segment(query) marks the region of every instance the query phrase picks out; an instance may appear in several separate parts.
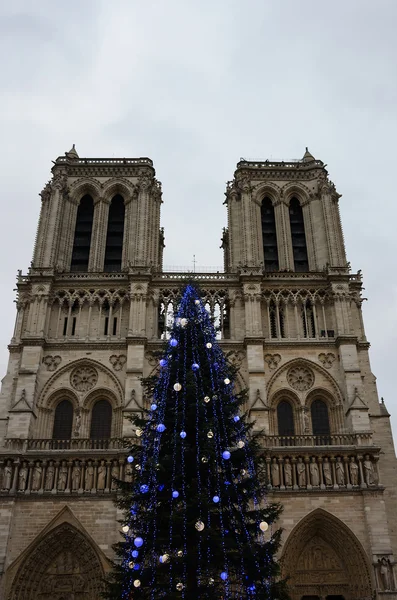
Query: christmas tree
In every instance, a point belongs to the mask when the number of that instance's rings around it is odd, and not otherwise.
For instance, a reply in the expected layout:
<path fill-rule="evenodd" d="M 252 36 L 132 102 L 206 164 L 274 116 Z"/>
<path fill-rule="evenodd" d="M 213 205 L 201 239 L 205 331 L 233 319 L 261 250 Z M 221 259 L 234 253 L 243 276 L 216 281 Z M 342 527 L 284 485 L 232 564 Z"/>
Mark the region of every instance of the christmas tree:
<path fill-rule="evenodd" d="M 288 598 L 285 581 L 277 581 L 280 569 L 275 557 L 280 541 L 281 530 L 273 526 L 283 508 L 278 504 L 266 504 L 266 465 L 258 435 L 254 435 L 247 415 L 241 412 L 246 400 L 245 392 L 236 393 L 235 384 L 237 371 L 228 361 L 217 342 L 215 328 L 196 288 L 188 284 L 182 295 L 166 347 L 159 361 L 159 373 L 154 377 L 142 380 L 150 407 L 144 414 L 132 417 L 138 439 L 127 459 L 134 469 L 135 479 L 132 484 L 119 481 L 118 506 L 125 512 L 120 531 L 123 539 L 115 548 L 119 560 L 107 580 L 105 598 L 115 600 L 176 598 L 190 600 L 213 599 Z"/>

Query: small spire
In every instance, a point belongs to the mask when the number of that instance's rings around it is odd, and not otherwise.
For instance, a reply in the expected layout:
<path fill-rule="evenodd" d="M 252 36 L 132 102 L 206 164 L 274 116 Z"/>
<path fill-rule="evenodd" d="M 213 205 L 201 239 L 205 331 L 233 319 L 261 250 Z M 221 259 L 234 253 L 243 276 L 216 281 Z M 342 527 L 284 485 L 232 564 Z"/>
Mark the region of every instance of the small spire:
<path fill-rule="evenodd" d="M 308 147 L 306 147 L 306 150 L 302 160 L 305 162 L 310 162 L 315 160 L 314 156 L 309 152 Z"/>
<path fill-rule="evenodd" d="M 79 156 L 75 148 L 75 144 L 73 144 L 72 149 L 65 153 L 65 156 L 69 159 L 79 159 Z"/>
<path fill-rule="evenodd" d="M 385 404 L 384 399 L 385 398 L 381 397 L 380 408 L 380 414 L 386 416 L 390 416 L 390 415 Z"/>

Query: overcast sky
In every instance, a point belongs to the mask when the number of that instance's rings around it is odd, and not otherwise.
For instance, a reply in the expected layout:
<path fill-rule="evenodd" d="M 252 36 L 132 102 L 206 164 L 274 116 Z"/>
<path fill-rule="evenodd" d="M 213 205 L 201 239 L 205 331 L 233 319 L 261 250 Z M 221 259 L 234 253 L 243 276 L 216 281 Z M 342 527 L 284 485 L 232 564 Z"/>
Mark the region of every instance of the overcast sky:
<path fill-rule="evenodd" d="M 40 205 L 38 193 L 50 176 L 51 161 L 75 144 L 81 157 L 151 157 L 163 186 L 162 224 L 166 233 L 165 265 L 190 265 L 194 253 L 199 265 L 221 265 L 220 236 L 226 221 L 223 192 L 239 159 L 280 159 L 301 158 L 307 145 L 314 156 L 324 161 L 338 190 L 348 256 L 354 271 L 363 270 L 365 293 L 364 315 L 373 371 L 377 378 L 378 390 L 394 417 L 394 428 L 397 433 L 396 365 L 397 361 L 396 202 L 397 86 L 397 0 L 304 0 L 141 0 L 71 0 L 67 2 L 15 0 L 0 5 L 1 89 L 0 106 L 2 201 L 1 235 L 1 290 L 0 371 L 5 374 L 15 314 L 15 277 L 18 267 L 26 273 L 31 257 Z"/>

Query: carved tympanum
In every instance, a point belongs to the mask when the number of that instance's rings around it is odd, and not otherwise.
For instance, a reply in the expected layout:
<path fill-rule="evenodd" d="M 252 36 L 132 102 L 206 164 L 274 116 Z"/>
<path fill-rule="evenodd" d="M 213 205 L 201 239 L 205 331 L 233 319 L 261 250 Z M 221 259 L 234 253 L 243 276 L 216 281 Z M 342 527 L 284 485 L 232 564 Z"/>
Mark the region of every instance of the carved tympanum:
<path fill-rule="evenodd" d="M 95 386 L 98 380 L 98 373 L 93 367 L 89 366 L 81 366 L 83 367 L 78 367 L 71 372 L 70 381 L 73 388 L 81 392 L 85 392 L 89 390 Z"/>
<path fill-rule="evenodd" d="M 290 386 L 294 389 L 300 391 L 307 391 L 313 386 L 314 382 L 314 375 L 312 371 L 306 367 L 298 366 L 296 367 L 291 367 L 287 374 L 287 380 Z"/>

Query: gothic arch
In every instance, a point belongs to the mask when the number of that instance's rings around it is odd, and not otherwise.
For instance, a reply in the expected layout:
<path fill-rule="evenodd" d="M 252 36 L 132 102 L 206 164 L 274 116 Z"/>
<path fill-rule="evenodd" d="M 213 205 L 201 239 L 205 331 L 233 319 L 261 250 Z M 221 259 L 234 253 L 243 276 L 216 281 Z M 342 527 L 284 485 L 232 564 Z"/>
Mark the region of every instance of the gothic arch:
<path fill-rule="evenodd" d="M 83 358 L 70 362 L 61 368 L 50 378 L 44 386 L 39 396 L 37 404 L 38 407 L 47 408 L 48 406 L 48 399 L 52 397 L 51 389 L 55 384 L 57 380 L 64 379 L 65 374 L 69 373 L 76 367 L 90 366 L 106 376 L 111 381 L 113 388 L 112 392 L 117 400 L 117 406 L 120 407 L 123 403 L 124 396 L 122 387 L 116 376 L 106 367 L 97 361 L 87 358 Z M 85 397 L 92 393 L 93 390 L 89 390 L 83 399 L 83 404 L 85 400 Z M 99 380 L 98 381 L 98 386 L 102 386 Z"/>
<path fill-rule="evenodd" d="M 94 204 L 100 199 L 102 192 L 102 187 L 99 181 L 94 178 L 86 177 L 77 180 L 70 185 L 70 198 L 75 204 L 79 204 L 82 197 L 88 194 L 93 198 Z"/>
<path fill-rule="evenodd" d="M 313 385 L 313 390 L 322 386 L 321 381 L 328 385 L 322 389 L 329 391 L 327 392 L 336 399 L 336 404 L 342 404 L 343 395 L 335 379 L 322 367 L 310 360 L 300 357 L 291 360 L 284 364 L 278 369 L 275 372 L 270 379 L 267 386 L 268 393 L 268 397 L 270 397 L 278 391 L 277 384 L 283 387 L 286 373 L 291 367 L 298 366 L 306 367 L 319 377 L 315 378 Z M 302 392 L 298 393 L 301 399 L 303 406 L 304 402 L 303 400 L 311 390 L 311 389 L 306 392 Z"/>
<path fill-rule="evenodd" d="M 334 395 L 327 389 L 319 386 L 317 386 L 307 394 L 305 401 L 305 406 L 308 410 L 308 415 L 312 414 L 310 411 L 313 400 L 317 399 L 322 400 L 327 405 L 329 420 L 331 434 L 336 433 L 343 423 L 343 407 L 341 403 L 336 400 Z"/>
<path fill-rule="evenodd" d="M 288 401 L 292 405 L 294 420 L 295 435 L 302 435 L 302 427 L 300 413 L 302 407 L 298 396 L 291 390 L 283 387 L 275 392 L 269 399 L 270 415 L 270 433 L 278 436 L 278 425 L 277 408 L 280 402 L 284 400 Z"/>
<path fill-rule="evenodd" d="M 64 508 L 52 522 L 47 527 L 10 566 L 6 573 L 6 599 L 11 600 L 59 600 L 77 592 L 76 597 L 83 597 L 87 600 L 96 600 L 99 596 L 105 571 L 109 569 L 109 562 L 68 508 Z"/>
<path fill-rule="evenodd" d="M 290 182 L 282 186 L 281 193 L 286 204 L 289 205 L 291 198 L 296 197 L 302 206 L 304 204 L 310 199 L 311 190 L 307 186 L 300 182 Z"/>
<path fill-rule="evenodd" d="M 121 437 L 122 433 L 122 413 L 121 408 L 118 404 L 117 398 L 113 391 L 107 388 L 96 388 L 85 397 L 83 404 L 83 412 L 90 414 L 86 424 L 87 438 L 88 436 L 89 426 L 91 423 L 93 407 L 98 400 L 107 400 L 111 406 L 112 410 L 111 437 Z"/>
<path fill-rule="evenodd" d="M 316 509 L 305 517 L 298 523 L 290 534 L 285 544 L 281 560 L 283 576 L 289 576 L 290 593 L 292 600 L 300 600 L 304 595 L 313 596 L 342 595 L 351 600 L 358 600 L 364 598 L 371 598 L 373 586 L 368 558 L 360 542 L 351 530 L 338 518 L 322 509 Z"/>
<path fill-rule="evenodd" d="M 113 197 L 118 194 L 122 196 L 124 201 L 125 205 L 132 200 L 134 196 L 136 188 L 130 181 L 124 180 L 116 178 L 112 178 L 105 183 L 103 187 L 103 197 L 104 201 L 110 203 Z"/>
<path fill-rule="evenodd" d="M 280 198 L 281 192 L 280 187 L 274 183 L 268 182 L 264 182 L 259 184 L 254 188 L 252 196 L 253 201 L 260 206 L 264 197 L 268 196 L 271 200 L 274 206 Z"/>

